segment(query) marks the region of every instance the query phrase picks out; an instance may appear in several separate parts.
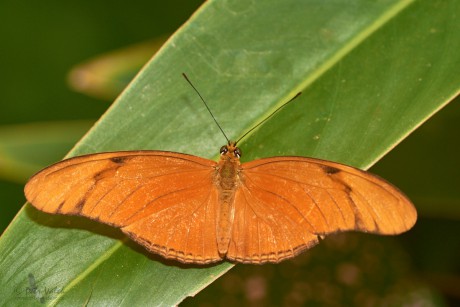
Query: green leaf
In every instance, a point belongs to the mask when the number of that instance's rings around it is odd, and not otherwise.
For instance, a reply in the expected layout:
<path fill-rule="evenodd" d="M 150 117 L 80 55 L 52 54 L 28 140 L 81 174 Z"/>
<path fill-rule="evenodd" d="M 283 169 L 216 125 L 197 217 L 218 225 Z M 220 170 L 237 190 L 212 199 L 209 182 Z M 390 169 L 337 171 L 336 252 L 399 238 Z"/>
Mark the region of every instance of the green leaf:
<path fill-rule="evenodd" d="M 352 3 L 305 1 L 230 0 L 206 2 L 192 17 L 163 47 L 126 89 L 89 133 L 75 147 L 71 155 L 111 150 L 154 149 L 178 151 L 210 158 L 215 157 L 224 140 L 194 92 L 182 78 L 181 73 L 186 72 L 204 96 L 229 137 L 235 139 L 300 90 L 304 94 L 240 143 L 246 160 L 264 156 L 293 154 L 313 156 L 347 163 L 365 168 L 370 166 L 419 125 L 455 96 L 459 90 L 459 24 L 456 18 L 460 10 L 458 1 L 375 1 L 357 0 Z M 19 305 L 28 299 L 27 303 L 114 305 L 142 304 L 159 305 L 172 305 L 197 292 L 232 267 L 228 262 L 206 267 L 185 266 L 150 255 L 129 241 L 116 230 L 83 219 L 46 215 L 26 205 L 0 239 L 0 296 L 7 305 Z M 54 292 L 23 293 L 31 286 L 31 279 L 40 290 L 54 288 Z"/>

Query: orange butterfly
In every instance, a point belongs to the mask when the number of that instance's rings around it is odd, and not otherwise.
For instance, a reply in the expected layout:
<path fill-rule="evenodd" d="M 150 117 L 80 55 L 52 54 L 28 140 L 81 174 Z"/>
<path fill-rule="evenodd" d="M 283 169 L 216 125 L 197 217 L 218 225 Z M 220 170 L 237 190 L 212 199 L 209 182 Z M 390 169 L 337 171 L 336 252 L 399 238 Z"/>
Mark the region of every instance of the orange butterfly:
<path fill-rule="evenodd" d="M 83 216 L 119 228 L 131 238 L 152 252 L 185 263 L 206 264 L 226 259 L 236 262 L 258 264 L 268 262 L 276 263 L 294 256 L 318 243 L 318 236 L 350 230 L 389 235 L 401 233 L 408 230 L 415 224 L 417 213 L 410 200 L 391 184 L 371 174 L 349 166 L 317 159 L 301 157 L 275 157 L 240 163 L 241 151 L 234 142 L 230 142 L 220 149 L 220 162 L 180 153 L 157 151 L 132 151 L 91 154 L 68 159 L 48 167 L 33 176 L 25 186 L 26 199 L 40 210 L 48 213 Z"/>

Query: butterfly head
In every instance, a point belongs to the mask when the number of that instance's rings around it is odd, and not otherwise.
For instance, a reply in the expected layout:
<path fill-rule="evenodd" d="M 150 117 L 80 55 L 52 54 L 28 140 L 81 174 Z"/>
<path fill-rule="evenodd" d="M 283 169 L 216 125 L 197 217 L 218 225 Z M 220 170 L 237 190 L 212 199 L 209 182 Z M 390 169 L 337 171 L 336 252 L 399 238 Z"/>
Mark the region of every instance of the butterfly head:
<path fill-rule="evenodd" d="M 221 156 L 225 156 L 232 157 L 239 159 L 242 155 L 242 151 L 236 146 L 236 142 L 232 141 L 229 141 L 227 145 L 225 145 L 220 148 L 220 152 Z"/>

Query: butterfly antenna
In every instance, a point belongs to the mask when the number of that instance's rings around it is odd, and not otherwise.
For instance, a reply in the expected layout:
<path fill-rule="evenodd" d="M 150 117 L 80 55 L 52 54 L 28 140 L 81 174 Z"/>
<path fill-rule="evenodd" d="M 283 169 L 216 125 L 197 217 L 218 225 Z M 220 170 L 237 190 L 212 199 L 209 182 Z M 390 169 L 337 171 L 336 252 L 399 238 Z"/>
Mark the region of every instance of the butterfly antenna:
<path fill-rule="evenodd" d="M 283 104 L 274 111 L 266 118 L 257 124 L 245 133 L 237 140 L 235 144 L 236 144 L 247 135 L 265 122 L 273 116 L 280 110 L 286 106 L 288 104 L 294 100 L 301 95 L 301 92 L 298 92 L 297 94 L 288 101 Z"/>
<path fill-rule="evenodd" d="M 206 107 L 211 116 L 219 128 L 226 139 L 229 144 L 230 142 L 230 141 L 221 127 L 214 116 L 207 104 L 202 96 L 196 88 L 188 78 L 186 74 L 184 73 L 182 73 L 183 76 L 186 80 L 188 82 L 198 95 L 199 96 Z"/>

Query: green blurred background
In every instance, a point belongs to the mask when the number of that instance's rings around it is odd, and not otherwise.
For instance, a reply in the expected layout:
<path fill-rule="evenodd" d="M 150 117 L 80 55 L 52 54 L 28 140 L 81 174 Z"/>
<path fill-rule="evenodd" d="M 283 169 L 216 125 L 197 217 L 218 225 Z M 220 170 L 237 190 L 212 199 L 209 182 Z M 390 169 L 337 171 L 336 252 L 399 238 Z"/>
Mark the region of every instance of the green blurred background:
<path fill-rule="evenodd" d="M 91 96 L 74 91 L 68 85 L 68 74 L 76 65 L 101 54 L 157 38 L 159 42 L 177 29 L 200 5 L 201 1 L 180 1 L 156 2 L 135 0 L 129 3 L 118 1 L 81 1 L 69 3 L 58 1 L 35 2 L 1 1 L 0 6 L 0 140 L 0 193 L 2 200 L 0 219 L 0 230 L 4 229 L 24 203 L 23 186 L 27 177 L 40 168 L 60 159 L 109 106 L 112 100 L 110 92 Z M 398 244 L 403 246 L 414 282 L 439 295 L 439 302 L 453 305 L 460 304 L 460 222 L 460 161 L 460 105 L 457 99 L 437 114 L 370 170 L 392 182 L 408 194 L 419 210 L 420 218 L 413 230 L 399 238 Z M 252 300 L 248 293 L 256 293 L 261 280 L 287 278 L 296 267 L 294 262 L 281 269 L 274 266 L 256 267 L 238 266 L 193 300 L 185 301 L 188 305 L 239 304 Z M 133 75 L 132 69 L 116 75 L 117 83 L 111 88 L 114 96 Z M 147 60 L 144 48 L 155 48 L 155 42 L 135 48 L 141 54 L 139 64 Z M 269 295 L 288 296 L 281 286 L 278 292 Z M 321 257 L 321 251 L 314 251 L 310 258 Z M 255 301 L 267 305 L 267 300 L 258 300 L 257 295 Z M 299 286 L 299 293 L 310 291 Z M 280 298 L 279 304 L 287 301 Z M 256 288 L 248 291 L 252 284 Z"/>
<path fill-rule="evenodd" d="M 133 44 L 172 33 L 185 22 L 201 3 L 201 1 L 179 1 L 155 2 L 135 0 L 128 5 L 123 1 L 105 1 L 97 2 L 89 1 L 67 2 L 57 1 L 35 2 L 0 1 L 0 8 L 0 107 L 0 154 L 0 191 L 3 203 L 1 213 L 0 227 L 3 231 L 25 201 L 22 191 L 24 182 L 17 182 L 14 172 L 5 172 L 12 157 L 6 154 L 14 151 L 21 152 L 23 148 L 34 142 L 48 142 L 52 148 L 47 150 L 41 146 L 28 153 L 31 158 L 41 162 L 42 166 L 37 166 L 36 170 L 54 161 L 60 160 L 91 125 L 109 106 L 112 101 L 97 99 L 72 91 L 68 86 L 67 77 L 73 66 L 94 56 Z M 11 127 L 11 125 L 41 122 L 75 121 L 71 130 L 61 136 L 49 136 L 48 140 L 39 140 L 30 134 L 38 132 L 36 127 Z M 15 141 L 8 137 L 9 132 L 15 133 Z M 66 134 L 71 136 L 71 141 L 63 138 Z M 57 128 L 51 128 L 55 134 L 59 132 Z M 80 125 L 79 120 L 88 120 Z M 46 129 L 46 124 L 40 128 Z"/>

